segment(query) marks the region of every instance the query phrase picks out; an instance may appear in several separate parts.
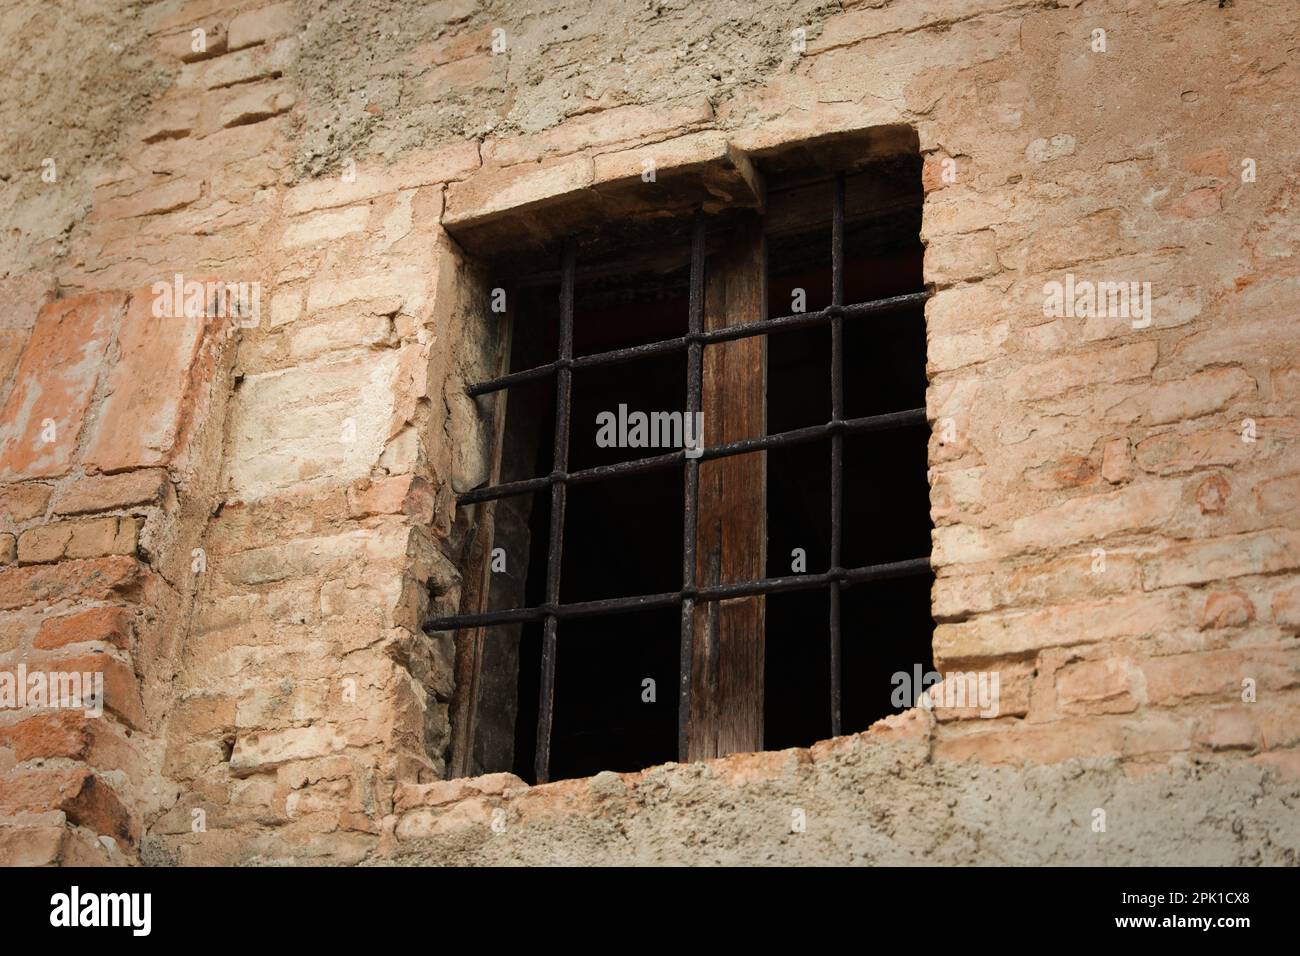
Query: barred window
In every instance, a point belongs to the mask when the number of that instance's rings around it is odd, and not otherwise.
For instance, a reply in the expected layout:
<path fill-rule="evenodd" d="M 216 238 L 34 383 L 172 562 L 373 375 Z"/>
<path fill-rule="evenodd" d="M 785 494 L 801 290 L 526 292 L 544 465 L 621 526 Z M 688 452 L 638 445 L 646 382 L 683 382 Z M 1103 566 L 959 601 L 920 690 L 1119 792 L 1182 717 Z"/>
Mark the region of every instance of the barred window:
<path fill-rule="evenodd" d="M 469 389 L 498 428 L 492 479 L 458 498 L 476 530 L 480 577 L 468 572 L 458 613 L 428 620 L 428 631 L 457 631 L 458 684 L 454 711 L 453 775 L 509 769 L 534 782 L 799 744 L 858 730 L 899 709 L 890 675 L 931 669 L 930 542 L 922 260 L 920 156 L 880 156 L 834 172 L 781 161 L 766 165 L 762 206 L 595 226 L 513 256 L 491 279 L 508 343 L 509 368 Z"/>

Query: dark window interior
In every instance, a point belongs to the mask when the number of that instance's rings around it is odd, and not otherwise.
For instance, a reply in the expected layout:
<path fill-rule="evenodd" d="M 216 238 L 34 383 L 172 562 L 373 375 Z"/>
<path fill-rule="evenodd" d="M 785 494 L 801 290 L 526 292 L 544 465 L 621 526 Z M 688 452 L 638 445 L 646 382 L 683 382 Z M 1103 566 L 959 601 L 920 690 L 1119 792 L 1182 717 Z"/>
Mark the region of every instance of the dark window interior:
<path fill-rule="evenodd" d="M 669 609 L 566 621 L 559 631 L 550 779 L 636 769 L 676 759 L 679 611 Z M 683 488 L 679 469 L 570 487 L 564 536 L 561 602 L 677 591 L 681 586 Z M 926 426 L 846 437 L 843 566 L 852 567 L 929 555 L 930 532 Z M 858 732 L 892 711 L 892 673 L 932 667 L 929 576 L 847 587 L 843 593 L 843 732 Z M 845 302 L 853 303 L 922 290 L 920 158 L 908 156 L 849 176 L 845 244 Z M 765 747 L 806 746 L 829 735 L 828 593 L 821 589 L 766 597 Z M 680 336 L 686 332 L 688 271 L 684 254 L 652 269 L 622 268 L 578 278 L 575 305 L 575 356 Z M 769 178 L 768 295 L 770 316 L 789 315 L 795 287 L 806 290 L 808 312 L 830 305 L 830 179 Z M 923 308 L 845 322 L 845 413 L 849 418 L 923 406 L 926 383 Z M 791 575 L 792 548 L 805 549 L 808 573 L 824 572 L 829 562 L 829 442 L 765 452 L 768 456 L 768 577 Z M 573 373 L 570 471 L 660 453 L 657 449 L 600 449 L 595 444 L 596 414 L 626 404 L 631 410 L 684 410 L 686 358 L 680 354 Z M 768 335 L 768 431 L 772 433 L 829 420 L 830 331 L 822 327 Z M 507 441 L 506 478 L 544 475 L 551 469 L 555 390 L 549 381 L 510 392 L 506 430 L 527 428 L 532 441 Z M 559 289 L 551 273 L 515 292 L 512 371 L 555 359 Z M 528 781 L 533 779 L 542 625 L 521 626 L 513 771 Z M 544 604 L 550 496 L 532 494 L 524 607 Z M 655 248 L 685 250 L 684 231 L 673 225 Z M 655 680 L 656 702 L 643 702 L 644 679 Z"/>

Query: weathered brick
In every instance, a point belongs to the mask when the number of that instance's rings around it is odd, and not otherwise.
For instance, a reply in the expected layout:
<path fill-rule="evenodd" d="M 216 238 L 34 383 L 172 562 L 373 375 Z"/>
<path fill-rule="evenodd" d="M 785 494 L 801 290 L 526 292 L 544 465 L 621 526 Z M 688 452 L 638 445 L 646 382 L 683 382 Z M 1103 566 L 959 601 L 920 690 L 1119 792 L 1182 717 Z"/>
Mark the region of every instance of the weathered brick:
<path fill-rule="evenodd" d="M 104 653 L 93 653 L 67 658 L 41 660 L 40 669 L 50 672 L 103 675 L 104 701 L 105 710 L 115 714 L 133 728 L 142 729 L 145 721 L 138 679 L 131 665 L 111 655 Z M 12 671 L 13 665 L 6 665 L 4 669 Z"/>
<path fill-rule="evenodd" d="M 1155 705 L 1170 706 L 1198 697 L 1214 696 L 1224 701 L 1239 702 L 1245 688 L 1245 679 L 1253 680 L 1257 691 L 1286 689 L 1300 684 L 1300 664 L 1294 652 L 1279 648 L 1254 647 L 1242 649 L 1205 651 L 1156 657 L 1140 663 L 1147 701 Z"/>
<path fill-rule="evenodd" d="M 1275 623 L 1285 626 L 1300 626 L 1300 585 L 1294 585 L 1289 587 L 1285 587 L 1275 592 L 1271 601 L 1271 614 Z"/>
<path fill-rule="evenodd" d="M 1138 712 L 1133 715 L 1077 716 L 1042 724 L 1020 723 L 1013 727 L 944 737 L 934 744 L 934 757 L 945 760 L 969 760 L 997 764 L 1050 764 L 1072 759 L 1136 756 L 1186 751 L 1191 743 L 1190 719 L 1173 715 Z"/>
<path fill-rule="evenodd" d="M 18 560 L 24 564 L 52 562 L 67 558 L 90 558 L 114 555 L 135 555 L 141 523 L 140 518 L 111 516 L 75 521 L 56 522 L 28 529 L 18 538 Z"/>
<path fill-rule="evenodd" d="M 986 278 L 995 274 L 1002 268 L 998 258 L 996 236 L 992 230 L 985 229 L 966 234 L 935 237 L 926 248 L 924 269 L 928 279 L 941 285 Z"/>
<path fill-rule="evenodd" d="M 101 359 L 125 301 L 118 293 L 95 293 L 48 304 L 41 311 L 18 368 L 16 381 L 0 413 L 0 419 L 7 427 L 0 445 L 0 480 L 62 475 L 73 460 L 84 417 L 99 377 Z"/>
<path fill-rule="evenodd" d="M 0 520 L 8 520 L 18 524 L 44 514 L 53 488 L 47 484 L 26 482 L 0 486 Z"/>
<path fill-rule="evenodd" d="M 326 725 L 319 724 L 313 726 L 245 735 L 237 739 L 229 764 L 233 774 L 241 775 L 273 769 L 286 762 L 325 756 L 343 749 L 347 743 L 339 733 Z"/>
<path fill-rule="evenodd" d="M 257 123 L 284 113 L 291 109 L 297 102 L 297 96 L 287 89 L 274 86 L 268 89 L 252 89 L 246 92 L 240 90 L 219 110 L 217 124 L 223 128 L 227 128 Z"/>
<path fill-rule="evenodd" d="M 1257 512 L 1264 515 L 1279 514 L 1293 516 L 1300 516 L 1300 472 L 1261 482 L 1254 491 Z"/>
<path fill-rule="evenodd" d="M 63 861 L 64 844 L 69 832 L 63 827 L 32 826 L 28 827 L 0 827 L 0 864 L 10 867 L 38 867 L 55 865 Z"/>
<path fill-rule="evenodd" d="M 535 164 L 520 164 L 503 169 L 484 170 L 471 180 L 452 184 L 448 191 L 445 221 L 453 224 L 507 211 L 523 210 L 591 186 L 594 181 L 594 167 L 590 157 L 574 156 Z"/>
<path fill-rule="evenodd" d="M 1050 647 L 1096 643 L 1118 638 L 1151 636 L 1177 629 L 1185 619 L 1187 598 L 1175 591 L 1154 594 L 1138 594 L 1114 600 L 1062 606 L 1026 612 L 982 615 L 968 622 L 937 625 L 934 636 L 935 662 L 1002 657 Z"/>
<path fill-rule="evenodd" d="M 1148 472 L 1164 476 L 1215 466 L 1232 466 L 1250 457 L 1254 446 L 1242 440 L 1240 434 L 1232 427 L 1225 426 L 1188 432 L 1180 430 L 1169 431 L 1143 440 L 1135 446 L 1135 457 L 1139 467 Z"/>
<path fill-rule="evenodd" d="M 349 513 L 354 517 L 382 514 L 405 514 L 416 516 L 430 513 L 432 506 L 432 489 L 428 482 L 418 476 L 402 475 L 373 481 L 365 479 L 348 488 L 347 495 Z"/>
<path fill-rule="evenodd" d="M 96 208 L 96 218 L 108 220 L 125 220 L 168 213 L 181 209 L 198 200 L 203 192 L 200 180 L 184 178 L 163 181 L 125 197 L 100 203 Z M 139 230 L 139 225 L 131 225 L 132 230 Z"/>
<path fill-rule="evenodd" d="M 279 78 L 292 61 L 299 48 L 296 38 L 288 38 L 277 42 L 247 49 L 188 67 L 182 74 L 181 84 L 189 81 L 202 88 L 210 90 L 266 79 Z"/>
<path fill-rule="evenodd" d="M 54 496 L 51 511 L 57 515 L 73 515 L 126 508 L 141 505 L 156 504 L 162 501 L 169 487 L 166 471 L 160 469 L 143 469 L 111 475 L 97 475 L 79 479 L 72 483 L 63 485 Z"/>
<path fill-rule="evenodd" d="M 0 610 L 7 610 L 54 601 L 83 599 L 102 600 L 130 590 L 141 580 L 142 565 L 131 557 L 116 556 L 84 561 L 66 561 L 58 564 L 15 567 L 0 571 Z"/>
<path fill-rule="evenodd" d="M 293 2 L 281 2 L 250 10 L 242 11 L 229 22 L 228 49 L 233 51 L 257 44 L 261 44 L 293 32 L 299 25 Z"/>
<path fill-rule="evenodd" d="M 1128 422 L 1139 420 L 1152 424 L 1164 424 L 1187 421 L 1218 411 L 1236 400 L 1253 396 L 1256 390 L 1255 380 L 1239 367 L 1210 369 L 1184 378 L 1160 383 L 1111 408 L 1108 414 L 1113 419 Z"/>
<path fill-rule="evenodd" d="M 1132 689 L 1132 675 L 1134 670 L 1129 662 L 1122 658 L 1109 658 L 1104 660 L 1085 661 L 1068 665 L 1056 673 L 1056 688 L 1058 704 L 1064 713 L 1129 713 L 1138 707 Z"/>
<path fill-rule="evenodd" d="M 1200 584 L 1254 574 L 1266 574 L 1300 568 L 1300 531 L 1278 530 L 1190 542 L 1168 546 L 1143 558 L 1143 585 L 1147 590 L 1192 584 Z"/>
<path fill-rule="evenodd" d="M 1118 438 L 1107 442 L 1103 450 L 1103 458 L 1101 470 L 1102 477 L 1111 484 L 1120 484 L 1131 479 L 1134 473 L 1130 442 L 1125 438 Z"/>
<path fill-rule="evenodd" d="M 1056 396 L 1074 389 L 1087 387 L 1102 383 L 1121 382 L 1148 377 L 1157 362 L 1158 346 L 1155 342 L 1138 342 L 1130 344 L 1079 353 L 1020 368 L 1006 383 L 1007 397 L 1020 401 L 1029 401 Z"/>
<path fill-rule="evenodd" d="M 62 810 L 70 822 L 131 845 L 139 839 L 139 824 L 128 811 L 112 788 L 88 769 L 70 769 L 13 771 L 0 780 L 0 812 L 37 812 L 47 810 Z"/>
<path fill-rule="evenodd" d="M 1032 665 L 1022 662 L 1009 662 L 989 666 L 987 670 L 945 673 L 941 682 L 929 688 L 928 694 L 936 721 L 989 719 L 1024 716 L 1029 708 L 1033 669 Z"/>
<path fill-rule="evenodd" d="M 549 155 L 564 155 L 592 148 L 630 142 L 645 146 L 649 141 L 667 139 L 683 130 L 704 125 L 713 120 L 713 109 L 706 99 L 684 105 L 665 108 L 632 105 L 616 107 L 577 117 L 553 129 L 534 136 L 499 138 L 486 141 L 482 148 L 484 160 L 493 165 L 505 166 L 523 162 L 534 162 Z"/>
<path fill-rule="evenodd" d="M 166 464 L 172 456 L 197 385 L 191 378 L 209 324 L 219 324 L 202 316 L 190 317 L 157 316 L 153 314 L 154 295 L 151 289 L 140 289 L 133 296 L 119 335 L 119 358 L 108 378 L 109 394 L 103 404 L 85 461 L 104 472 Z"/>
<path fill-rule="evenodd" d="M 1250 622 L 1254 617 L 1254 606 L 1247 595 L 1240 591 L 1221 591 L 1209 593 L 1206 597 L 1200 627 L 1217 629 L 1240 626 Z"/>
<path fill-rule="evenodd" d="M 285 212 L 290 215 L 349 205 L 408 189 L 462 178 L 480 165 L 478 143 L 471 141 L 450 144 L 420 156 L 419 162 L 398 162 L 389 167 L 372 164 L 358 164 L 350 181 L 346 181 L 337 175 L 298 184 L 285 194 Z"/>
<path fill-rule="evenodd" d="M 364 230 L 370 213 L 369 206 L 356 206 L 343 209 L 319 213 L 291 223 L 285 230 L 281 243 L 283 248 L 290 249 L 329 242 Z"/>
<path fill-rule="evenodd" d="M 1017 547 L 1058 549 L 1081 541 L 1103 539 L 1114 534 L 1157 530 L 1178 515 L 1182 507 L 1182 483 L 1177 481 L 1149 481 L 1127 485 L 1105 494 L 1077 497 L 1015 521 L 1008 534 L 1009 541 Z"/>
<path fill-rule="evenodd" d="M 0 727 L 0 741 L 14 749 L 16 762 L 21 763 L 34 758 L 65 758 L 84 761 L 89 751 L 97 722 L 80 711 L 59 710 L 37 715 L 7 726 Z"/>
<path fill-rule="evenodd" d="M 206 18 L 187 29 L 160 38 L 159 44 L 162 54 L 188 63 L 204 60 L 224 54 L 228 48 L 228 37 L 225 23 L 211 18 Z M 197 34 L 195 30 L 202 30 L 202 34 Z"/>
<path fill-rule="evenodd" d="M 113 606 L 95 608 L 58 617 L 43 620 L 32 645 L 39 649 L 52 649 L 75 643 L 90 642 L 106 642 L 124 650 L 128 650 L 132 629 L 132 615 L 126 608 Z"/>
<path fill-rule="evenodd" d="M 1198 727 L 1195 739 L 1197 743 L 1215 750 L 1242 749 L 1256 749 L 1262 744 L 1262 736 L 1251 712 L 1244 706 L 1216 709 L 1205 717 Z"/>
<path fill-rule="evenodd" d="M 1201 480 L 1195 494 L 1196 500 L 1202 514 L 1217 514 L 1221 513 L 1231 493 L 1231 485 L 1223 475 L 1213 474 Z"/>

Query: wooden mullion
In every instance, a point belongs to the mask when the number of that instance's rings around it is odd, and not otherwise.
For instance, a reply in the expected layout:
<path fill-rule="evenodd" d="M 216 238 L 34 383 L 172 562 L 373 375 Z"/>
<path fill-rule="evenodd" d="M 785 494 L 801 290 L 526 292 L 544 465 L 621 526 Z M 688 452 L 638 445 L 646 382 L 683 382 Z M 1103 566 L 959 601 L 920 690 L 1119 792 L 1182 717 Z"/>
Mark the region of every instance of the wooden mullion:
<path fill-rule="evenodd" d="M 759 596 L 699 605 L 695 609 L 689 754 L 692 760 L 763 749 L 763 705 L 765 598 Z M 698 586 L 762 579 L 766 570 L 766 454 L 757 453 L 702 463 L 700 470 L 696 570 Z M 707 346 L 704 352 L 703 379 L 704 440 L 709 446 L 766 434 L 766 335 Z M 766 317 L 766 255 L 761 218 L 753 214 L 737 230 L 734 244 L 709 260 L 705 296 L 705 330 L 757 321 Z"/>

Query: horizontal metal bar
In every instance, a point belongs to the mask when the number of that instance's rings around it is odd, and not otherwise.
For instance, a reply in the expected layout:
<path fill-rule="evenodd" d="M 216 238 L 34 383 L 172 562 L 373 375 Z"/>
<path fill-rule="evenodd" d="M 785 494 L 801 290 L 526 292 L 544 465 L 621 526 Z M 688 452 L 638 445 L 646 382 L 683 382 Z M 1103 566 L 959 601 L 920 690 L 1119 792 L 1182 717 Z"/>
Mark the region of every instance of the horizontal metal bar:
<path fill-rule="evenodd" d="M 862 433 L 925 424 L 927 420 L 924 407 L 804 427 L 771 435 L 754 437 L 703 449 L 697 460 L 706 461 L 772 449 L 783 448 L 818 440 L 837 433 Z M 541 490 L 554 483 L 581 484 L 674 467 L 685 460 L 685 451 L 680 449 L 666 454 L 591 468 L 570 473 L 558 472 L 544 476 L 475 489 L 457 496 L 458 506 L 530 493 Z"/>
<path fill-rule="evenodd" d="M 814 589 L 838 580 L 843 588 L 862 583 L 926 574 L 931 570 L 930 559 L 926 557 L 848 569 L 837 569 L 818 574 L 795 575 L 718 585 L 698 589 L 692 594 L 684 591 L 545 606 L 430 618 L 424 624 L 425 631 L 440 631 L 537 621 L 549 615 L 561 620 L 679 606 L 688 595 L 698 602 L 709 602 L 761 595 Z"/>
<path fill-rule="evenodd" d="M 684 351 L 693 340 L 709 345 L 765 334 L 789 331 L 828 323 L 837 312 L 833 306 L 815 312 L 801 313 L 708 331 L 600 353 L 575 357 L 567 362 L 559 361 L 508 374 L 469 386 L 466 390 L 468 395 L 475 397 L 548 377 L 562 367 L 587 368 L 612 365 Z M 924 303 L 933 293 L 924 291 L 840 307 L 840 313 L 848 319 L 889 312 Z"/>

